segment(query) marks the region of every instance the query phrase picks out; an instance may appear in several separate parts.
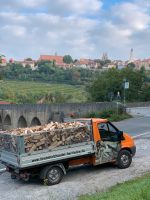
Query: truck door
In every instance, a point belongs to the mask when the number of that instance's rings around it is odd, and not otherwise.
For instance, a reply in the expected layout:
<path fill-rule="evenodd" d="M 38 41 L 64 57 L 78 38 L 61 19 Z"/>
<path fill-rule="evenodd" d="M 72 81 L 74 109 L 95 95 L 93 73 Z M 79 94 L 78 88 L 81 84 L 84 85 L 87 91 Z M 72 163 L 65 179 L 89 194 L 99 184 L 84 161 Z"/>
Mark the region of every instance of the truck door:
<path fill-rule="evenodd" d="M 121 147 L 120 139 L 119 134 L 119 130 L 117 130 L 117 128 L 113 126 L 110 122 L 105 122 L 107 123 L 101 123 L 97 125 L 98 127 L 99 132 L 100 136 L 100 141 L 97 142 L 96 146 L 97 150 L 96 157 L 96 161 L 95 165 L 113 161 L 116 160 L 118 153 Z"/>

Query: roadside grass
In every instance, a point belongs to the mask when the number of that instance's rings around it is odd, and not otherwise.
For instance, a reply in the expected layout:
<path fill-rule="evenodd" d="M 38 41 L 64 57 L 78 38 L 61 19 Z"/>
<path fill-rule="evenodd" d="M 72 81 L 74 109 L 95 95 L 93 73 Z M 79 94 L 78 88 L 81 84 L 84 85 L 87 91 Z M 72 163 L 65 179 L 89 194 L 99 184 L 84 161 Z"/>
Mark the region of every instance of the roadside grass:
<path fill-rule="evenodd" d="M 87 97 L 86 92 L 82 86 L 75 86 L 64 84 L 55 84 L 39 82 L 25 81 L 11 81 L 5 80 L 0 82 L 0 100 L 2 100 L 17 103 L 35 103 L 46 95 L 53 94 L 53 95 L 63 97 L 59 99 L 61 100 L 64 99 L 65 102 L 85 102 Z"/>
<path fill-rule="evenodd" d="M 102 112 L 96 111 L 98 112 L 92 112 L 88 113 L 85 117 L 94 118 L 106 118 L 110 121 L 116 122 L 119 121 L 127 119 L 133 117 L 127 113 L 123 111 L 124 110 L 120 108 L 118 112 L 118 114 L 115 109 L 100 111 Z"/>
<path fill-rule="evenodd" d="M 123 114 L 118 115 L 120 114 L 116 114 L 110 115 L 112 116 L 108 118 L 109 121 L 118 122 L 116 121 L 120 121 L 131 118 L 133 117 L 127 113 Z"/>
<path fill-rule="evenodd" d="M 118 184 L 115 186 L 114 186 L 105 192 L 93 194 L 94 195 L 87 195 L 81 196 L 77 199 L 80 200 L 150 200 L 150 173 L 146 174 L 141 177 L 129 181 L 123 182 L 125 183 Z"/>

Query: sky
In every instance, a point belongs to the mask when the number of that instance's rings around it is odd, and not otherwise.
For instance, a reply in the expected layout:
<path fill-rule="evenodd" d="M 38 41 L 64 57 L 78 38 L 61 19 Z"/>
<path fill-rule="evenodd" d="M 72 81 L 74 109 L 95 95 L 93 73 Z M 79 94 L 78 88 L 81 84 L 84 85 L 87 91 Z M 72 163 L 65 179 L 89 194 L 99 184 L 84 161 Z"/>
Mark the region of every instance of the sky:
<path fill-rule="evenodd" d="M 41 54 L 53 55 L 56 53 L 59 55 L 64 55 L 69 54 L 74 58 L 101 58 L 103 52 L 108 53 L 109 58 L 127 60 L 129 59 L 130 48 L 134 48 L 134 59 L 141 59 L 150 57 L 150 0 L 0 0 L 0 54 L 4 54 L 8 58 L 12 58 L 20 60 L 29 57 L 37 60 Z"/>

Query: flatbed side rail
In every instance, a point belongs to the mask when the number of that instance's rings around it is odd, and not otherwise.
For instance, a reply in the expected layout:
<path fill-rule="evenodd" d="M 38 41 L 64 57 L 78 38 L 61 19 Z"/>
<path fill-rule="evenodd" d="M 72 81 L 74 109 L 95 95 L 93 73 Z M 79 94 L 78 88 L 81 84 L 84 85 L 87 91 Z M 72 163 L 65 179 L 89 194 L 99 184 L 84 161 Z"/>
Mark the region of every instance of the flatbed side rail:
<path fill-rule="evenodd" d="M 83 157 L 81 156 L 91 155 L 95 153 L 94 142 L 90 141 L 92 142 L 86 142 L 78 144 L 68 145 L 70 146 L 59 147 L 55 149 L 51 150 L 45 150 L 34 152 L 30 154 L 29 153 L 25 153 L 20 155 L 17 155 L 11 152 L 2 151 L 2 162 L 6 164 L 14 166 L 16 168 L 24 168 L 28 167 L 35 166 L 42 164 L 50 163 L 69 159 L 73 159 L 77 157 Z"/>

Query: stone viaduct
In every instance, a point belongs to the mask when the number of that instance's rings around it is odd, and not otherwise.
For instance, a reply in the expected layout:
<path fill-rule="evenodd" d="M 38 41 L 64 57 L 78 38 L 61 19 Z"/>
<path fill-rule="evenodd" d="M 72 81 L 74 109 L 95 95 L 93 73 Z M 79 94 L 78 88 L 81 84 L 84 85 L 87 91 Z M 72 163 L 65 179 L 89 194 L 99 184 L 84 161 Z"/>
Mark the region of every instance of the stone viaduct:
<path fill-rule="evenodd" d="M 54 104 L 50 105 L 46 104 L 18 104 L 4 105 L 0 105 L 0 129 L 4 130 L 8 130 L 19 127 L 28 127 L 38 125 L 42 125 L 50 122 L 51 121 L 63 121 L 65 117 L 68 117 L 72 115 L 78 117 L 82 117 L 86 115 L 88 113 L 92 112 L 106 110 L 104 109 L 116 108 L 116 104 L 114 103 L 71 103 L 67 104 Z"/>

